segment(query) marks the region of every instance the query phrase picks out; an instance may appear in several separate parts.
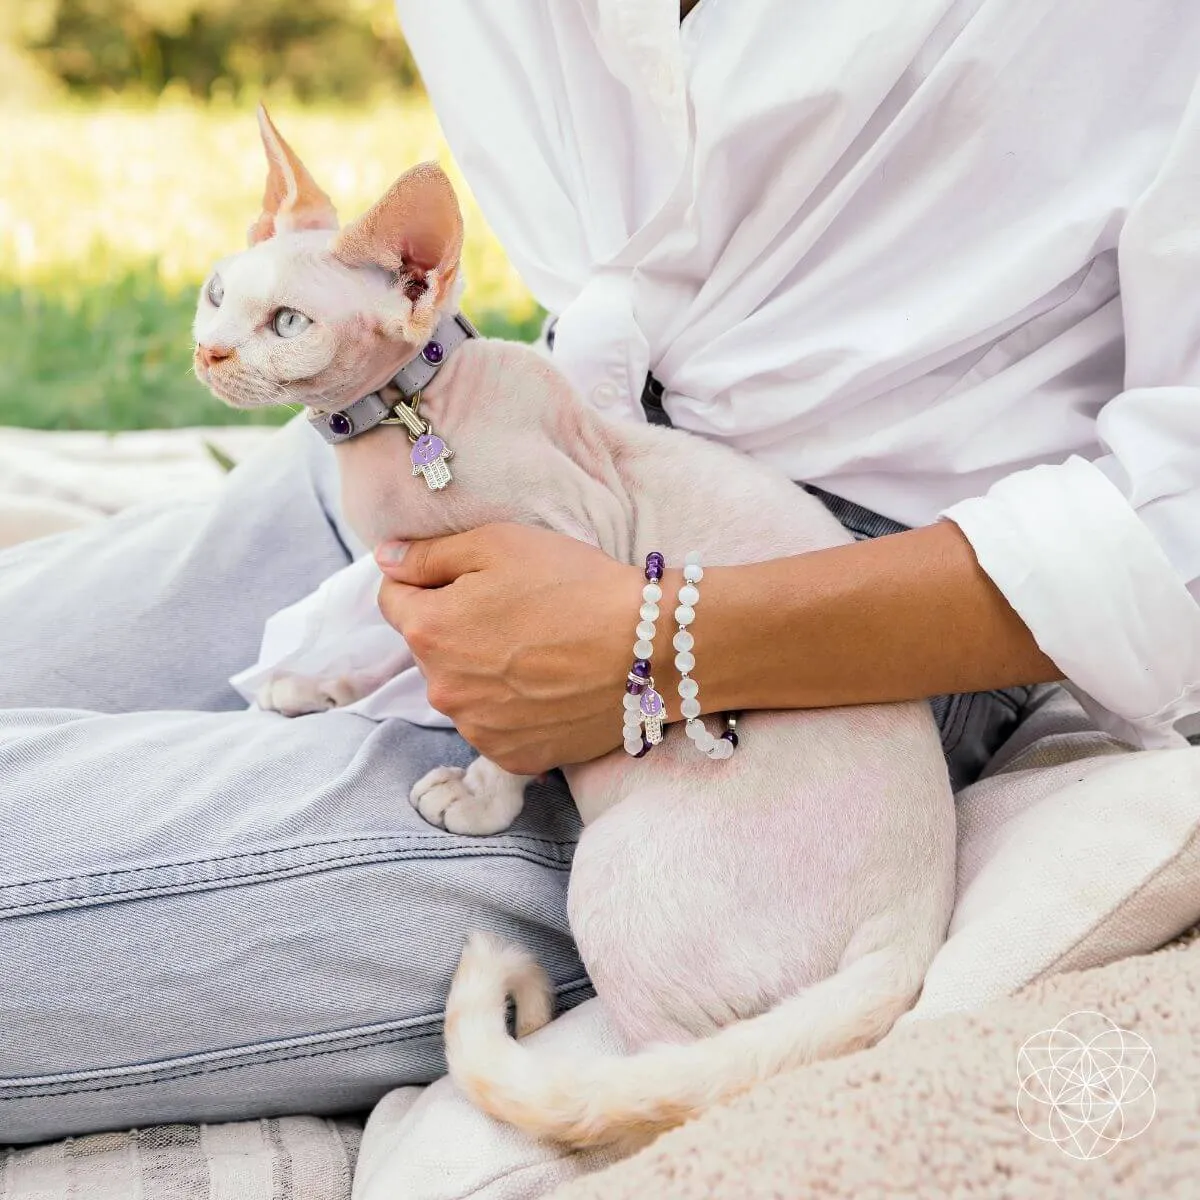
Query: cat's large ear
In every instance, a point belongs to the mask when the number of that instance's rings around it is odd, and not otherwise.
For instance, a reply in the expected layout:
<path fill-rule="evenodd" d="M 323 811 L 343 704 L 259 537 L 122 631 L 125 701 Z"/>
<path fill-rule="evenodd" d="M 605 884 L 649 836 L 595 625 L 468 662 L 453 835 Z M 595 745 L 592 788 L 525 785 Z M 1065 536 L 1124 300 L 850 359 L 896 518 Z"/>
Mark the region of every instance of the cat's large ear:
<path fill-rule="evenodd" d="M 410 169 L 398 179 L 380 201 L 337 235 L 332 247 L 334 255 L 349 266 L 376 266 L 394 274 L 416 305 L 418 296 L 432 302 L 434 309 L 441 308 L 454 286 L 463 244 L 463 220 L 457 199 L 447 174 L 435 163 L 422 163 Z"/>
<path fill-rule="evenodd" d="M 253 246 L 280 233 L 314 229 L 338 229 L 338 222 L 335 210 L 329 198 L 317 185 L 305 167 L 276 129 L 265 108 L 260 103 L 257 114 L 261 134 L 268 161 L 268 175 L 264 195 L 262 212 L 250 227 L 248 235 L 249 244 Z"/>

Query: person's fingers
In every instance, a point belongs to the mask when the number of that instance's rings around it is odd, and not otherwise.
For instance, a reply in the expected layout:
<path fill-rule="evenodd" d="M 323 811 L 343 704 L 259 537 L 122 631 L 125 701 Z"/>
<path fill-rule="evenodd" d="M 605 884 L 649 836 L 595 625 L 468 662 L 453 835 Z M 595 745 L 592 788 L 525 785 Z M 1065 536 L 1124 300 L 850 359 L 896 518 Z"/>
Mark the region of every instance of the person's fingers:
<path fill-rule="evenodd" d="M 378 597 L 379 608 L 385 618 L 397 631 L 408 638 L 410 632 L 418 623 L 421 611 L 429 597 L 421 587 L 398 582 L 386 577 L 381 584 Z"/>
<path fill-rule="evenodd" d="M 490 561 L 480 529 L 467 532 L 407 543 L 397 542 L 384 543 L 376 549 L 375 558 L 382 571 L 391 579 L 401 583 L 423 588 L 444 586 L 453 582 L 463 574 L 483 567 Z"/>

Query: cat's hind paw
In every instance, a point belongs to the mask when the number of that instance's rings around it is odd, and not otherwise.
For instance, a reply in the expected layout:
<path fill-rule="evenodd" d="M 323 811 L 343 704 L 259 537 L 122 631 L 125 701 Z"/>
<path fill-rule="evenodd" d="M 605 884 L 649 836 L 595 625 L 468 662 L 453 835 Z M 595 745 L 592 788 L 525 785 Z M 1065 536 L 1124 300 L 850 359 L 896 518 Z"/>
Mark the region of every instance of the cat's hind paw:
<path fill-rule="evenodd" d="M 429 772 L 414 785 L 410 793 L 410 802 L 427 823 L 455 834 L 481 836 L 497 833 L 507 829 L 519 814 L 523 805 L 525 787 L 528 777 L 511 775 L 484 759 L 477 759 L 468 768 L 440 767 Z"/>
<path fill-rule="evenodd" d="M 293 675 L 280 675 L 262 685 L 256 694 L 255 700 L 259 708 L 291 717 L 320 712 L 354 703 L 360 697 L 348 676 L 324 679 Z"/>

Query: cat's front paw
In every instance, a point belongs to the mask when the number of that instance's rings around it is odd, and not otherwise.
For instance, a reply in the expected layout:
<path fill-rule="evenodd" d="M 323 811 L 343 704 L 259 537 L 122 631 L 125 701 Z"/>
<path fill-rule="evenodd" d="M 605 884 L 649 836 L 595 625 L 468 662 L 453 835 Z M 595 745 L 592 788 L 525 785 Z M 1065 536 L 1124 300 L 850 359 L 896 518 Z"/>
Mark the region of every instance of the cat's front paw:
<path fill-rule="evenodd" d="M 510 775 L 485 759 L 477 759 L 468 768 L 440 767 L 429 772 L 414 785 L 410 793 L 410 803 L 427 822 L 454 834 L 483 836 L 500 832 L 508 828 L 519 814 L 523 805 L 525 783 L 529 777 Z"/>
<path fill-rule="evenodd" d="M 259 708 L 291 717 L 325 711 L 352 703 L 359 698 L 346 676 L 324 679 L 293 675 L 280 675 L 262 685 L 256 694 L 255 700 Z"/>

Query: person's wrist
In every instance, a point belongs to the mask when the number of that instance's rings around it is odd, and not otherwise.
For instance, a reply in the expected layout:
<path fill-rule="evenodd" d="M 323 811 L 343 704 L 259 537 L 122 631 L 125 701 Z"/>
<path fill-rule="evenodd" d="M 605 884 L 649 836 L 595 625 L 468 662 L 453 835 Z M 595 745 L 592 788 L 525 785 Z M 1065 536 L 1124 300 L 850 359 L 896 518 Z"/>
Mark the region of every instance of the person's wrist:
<path fill-rule="evenodd" d="M 675 664 L 676 650 L 672 642 L 679 627 L 674 616 L 678 604 L 677 595 L 684 581 L 681 567 L 667 567 L 660 584 L 663 593 L 655 640 L 655 651 L 652 666 L 656 689 L 664 699 L 668 721 L 673 722 L 681 719 L 679 712 L 680 697 L 677 690 L 681 675 Z"/>
<path fill-rule="evenodd" d="M 767 707 L 761 691 L 766 613 L 755 604 L 756 592 L 752 579 L 758 568 L 755 564 L 733 566 L 704 567 L 704 576 L 697 586 L 701 596 L 696 605 L 696 620 L 690 628 L 694 638 L 695 667 L 690 673 L 699 685 L 699 697 L 703 713 L 710 714 Z"/>
<path fill-rule="evenodd" d="M 702 716 L 733 710 L 739 696 L 743 695 L 743 671 L 738 669 L 733 641 L 737 623 L 730 621 L 731 606 L 738 602 L 735 575 L 744 568 L 710 568 L 703 565 L 703 578 L 695 585 L 701 597 L 695 603 L 695 620 L 686 627 L 694 640 L 690 652 L 696 660 L 688 675 L 698 684 Z M 680 626 L 675 618 L 680 588 L 685 584 L 683 567 L 668 567 L 661 584 L 663 590 L 653 664 L 656 686 L 666 701 L 671 722 L 681 720 L 678 686 L 682 676 L 675 662 L 678 652 L 673 643 Z"/>

